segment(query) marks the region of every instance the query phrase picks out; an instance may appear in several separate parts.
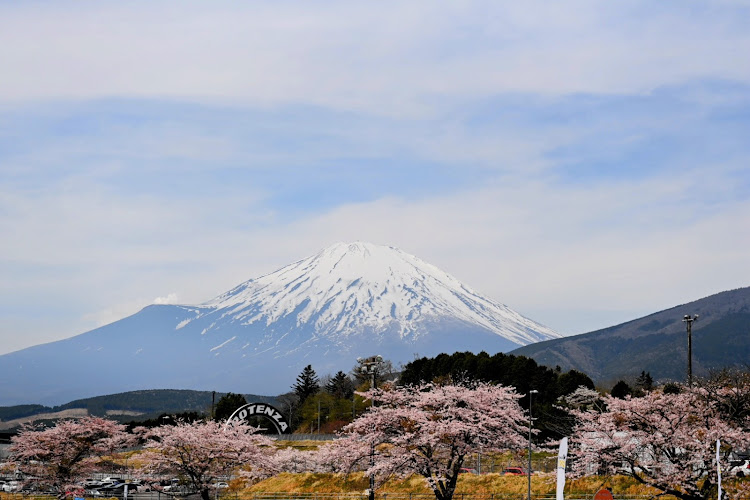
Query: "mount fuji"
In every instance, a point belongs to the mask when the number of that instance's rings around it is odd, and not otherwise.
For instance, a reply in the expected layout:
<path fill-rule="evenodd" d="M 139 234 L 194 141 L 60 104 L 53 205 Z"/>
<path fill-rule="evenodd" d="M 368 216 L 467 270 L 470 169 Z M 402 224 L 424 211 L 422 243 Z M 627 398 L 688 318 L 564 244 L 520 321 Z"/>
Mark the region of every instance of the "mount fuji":
<path fill-rule="evenodd" d="M 149 388 L 182 388 L 242 393 L 278 394 L 288 391 L 302 368 L 310 363 L 319 375 L 352 369 L 357 358 L 379 354 L 396 364 L 424 356 L 461 351 L 503 352 L 561 335 L 476 292 L 438 268 L 396 248 L 359 242 L 335 244 L 314 255 L 256 279 L 252 279 L 201 305 L 152 305 L 129 317 L 71 338 L 32 347 L 0 356 L 0 405 L 31 403 L 58 404 L 78 398 Z"/>

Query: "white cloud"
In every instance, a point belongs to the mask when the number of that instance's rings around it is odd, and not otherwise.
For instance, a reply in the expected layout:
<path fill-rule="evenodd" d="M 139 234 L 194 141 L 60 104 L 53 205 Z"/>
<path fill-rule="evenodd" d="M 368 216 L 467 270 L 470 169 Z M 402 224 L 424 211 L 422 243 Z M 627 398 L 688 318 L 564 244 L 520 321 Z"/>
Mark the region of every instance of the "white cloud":
<path fill-rule="evenodd" d="M 0 46 L 13 48 L 0 52 L 0 65 L 8 69 L 0 83 L 0 94 L 7 100 L 50 99 L 87 99 L 110 96 L 151 97 L 245 102 L 255 105 L 308 103 L 342 109 L 365 109 L 371 112 L 402 115 L 429 111 L 437 100 L 508 92 L 571 93 L 638 93 L 691 79 L 708 77 L 750 81 L 750 66 L 736 63 L 750 50 L 750 35 L 738 20 L 748 9 L 730 4 L 708 8 L 709 3 L 663 9 L 648 2 L 605 3 L 583 0 L 556 5 L 545 2 L 471 2 L 458 5 L 396 2 L 369 4 L 334 2 L 323 4 L 185 4 L 141 2 L 117 3 L 77 3 L 77 7 L 4 5 L 0 21 Z"/>
<path fill-rule="evenodd" d="M 178 303 L 178 295 L 175 293 L 171 293 L 166 296 L 160 297 L 155 298 L 152 303 L 155 304 L 174 304 Z"/>

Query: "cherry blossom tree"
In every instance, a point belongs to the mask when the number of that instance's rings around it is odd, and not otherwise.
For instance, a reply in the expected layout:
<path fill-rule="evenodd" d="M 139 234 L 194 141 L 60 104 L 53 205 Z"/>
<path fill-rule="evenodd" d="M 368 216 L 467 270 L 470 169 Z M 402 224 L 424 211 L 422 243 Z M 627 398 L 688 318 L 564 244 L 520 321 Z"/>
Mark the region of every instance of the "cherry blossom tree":
<path fill-rule="evenodd" d="M 698 386 L 704 389 L 706 396 L 717 403 L 721 412 L 728 418 L 739 425 L 750 427 L 750 371 L 729 368 L 711 374 L 706 379 L 697 379 Z"/>
<path fill-rule="evenodd" d="M 316 472 L 320 471 L 317 465 L 317 453 L 313 451 L 300 450 L 292 447 L 286 447 L 277 450 L 273 456 L 269 468 L 269 472 L 276 474 L 283 472 L 291 473 Z"/>
<path fill-rule="evenodd" d="M 342 430 L 347 436 L 320 450 L 320 455 L 325 457 L 333 471 L 345 466 L 349 470 L 358 468 L 381 479 L 394 475 L 404 476 L 412 474 L 423 475 L 438 500 L 452 500 L 460 470 L 466 457 L 482 448 L 486 451 L 499 451 L 526 446 L 527 421 L 518 403 L 520 397 L 513 389 L 483 383 L 471 388 L 450 385 L 438 386 L 430 384 L 369 391 L 362 395 L 374 399 L 375 406 Z M 371 450 L 375 450 L 373 464 L 369 464 Z"/>
<path fill-rule="evenodd" d="M 745 449 L 750 445 L 750 434 L 722 413 L 720 406 L 702 389 L 685 389 L 679 394 L 665 394 L 656 390 L 641 397 L 620 399 L 609 396 L 604 397 L 604 411 L 594 409 L 573 411 L 578 421 L 571 443 L 572 468 L 575 475 L 598 473 L 630 475 L 639 482 L 684 500 L 707 499 L 717 481 L 715 450 L 717 438 L 722 442 L 722 469 L 727 469 L 729 455 L 732 450 Z"/>
<path fill-rule="evenodd" d="M 79 420 L 61 420 L 53 427 L 44 429 L 26 426 L 12 440 L 10 450 L 10 459 L 18 469 L 25 475 L 34 477 L 40 484 L 58 492 L 61 498 L 65 498 L 65 492 L 75 489 L 82 489 L 82 480 L 100 468 L 102 457 L 132 444 L 133 438 L 124 431 L 126 427 L 113 421 L 97 417 L 85 417 Z"/>
<path fill-rule="evenodd" d="M 179 422 L 174 426 L 164 426 L 151 429 L 139 429 L 146 441 L 144 446 L 147 450 L 138 457 L 142 464 L 139 473 L 145 476 L 157 474 L 165 474 L 183 477 L 191 490 L 200 493 L 202 500 L 209 500 L 213 485 L 217 480 L 230 476 L 244 466 L 240 474 L 250 478 L 263 477 L 266 473 L 266 465 L 271 463 L 269 456 L 273 451 L 273 445 L 270 439 L 257 433 L 258 429 L 241 422 L 226 424 L 213 421 L 190 422 Z"/>

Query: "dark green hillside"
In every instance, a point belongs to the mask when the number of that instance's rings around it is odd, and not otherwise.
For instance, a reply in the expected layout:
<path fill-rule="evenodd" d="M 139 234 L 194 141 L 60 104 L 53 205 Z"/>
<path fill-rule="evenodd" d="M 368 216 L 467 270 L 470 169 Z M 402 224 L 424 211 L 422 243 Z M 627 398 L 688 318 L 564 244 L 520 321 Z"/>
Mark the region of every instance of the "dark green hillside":
<path fill-rule="evenodd" d="M 42 405 L 17 405 L 19 406 L 4 407 L 0 407 L 0 421 L 5 421 L 30 416 L 48 411 L 49 411 L 49 408 Z"/>
<path fill-rule="evenodd" d="M 745 367 L 750 365 L 750 287 L 717 294 L 619 325 L 585 334 L 537 343 L 514 350 L 512 354 L 527 356 L 546 366 L 560 366 L 564 369 L 575 369 L 588 373 L 598 384 L 609 385 L 620 379 L 633 380 L 643 371 L 649 372 L 656 381 L 685 381 L 687 371 L 687 337 L 685 324 L 682 320 L 685 315 L 700 315 L 699 320 L 693 323 L 693 376 L 706 376 L 710 371 L 731 367 Z"/>
<path fill-rule="evenodd" d="M 143 413 L 191 411 L 199 411 L 203 412 L 210 411 L 212 396 L 212 392 L 202 391 L 178 390 L 141 390 L 77 400 L 55 407 L 55 411 L 76 408 L 87 408 L 90 414 L 105 416 L 107 412 L 120 411 L 127 411 Z"/>
<path fill-rule="evenodd" d="M 86 409 L 90 415 L 105 416 L 124 421 L 129 421 L 152 418 L 161 414 L 171 414 L 189 412 L 209 414 L 211 410 L 213 392 L 207 391 L 172 390 L 141 390 L 76 400 L 63 405 L 51 407 L 39 405 L 22 405 L 6 407 L 0 407 L 0 421 L 6 421 L 72 409 Z M 273 404 L 275 399 L 267 396 L 245 395 L 247 401 L 259 401 Z M 225 394 L 216 392 L 215 398 L 217 402 Z"/>

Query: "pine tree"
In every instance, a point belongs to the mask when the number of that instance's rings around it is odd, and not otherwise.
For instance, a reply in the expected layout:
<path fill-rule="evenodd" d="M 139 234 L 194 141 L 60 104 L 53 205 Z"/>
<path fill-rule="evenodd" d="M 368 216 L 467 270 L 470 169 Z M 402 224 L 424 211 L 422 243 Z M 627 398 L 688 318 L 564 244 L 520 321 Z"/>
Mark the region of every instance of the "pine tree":
<path fill-rule="evenodd" d="M 649 372 L 642 371 L 636 382 L 636 386 L 640 389 L 646 392 L 653 390 L 653 384 L 654 386 L 653 379 Z"/>
<path fill-rule="evenodd" d="M 296 379 L 296 383 L 292 388 L 298 397 L 299 399 L 299 405 L 302 406 L 307 398 L 317 393 L 320 389 L 319 380 L 311 365 L 307 365 Z"/>
<path fill-rule="evenodd" d="M 339 371 L 328 383 L 325 388 L 327 392 L 336 398 L 341 399 L 350 399 L 354 392 L 354 385 L 350 378 L 342 371 Z"/>

